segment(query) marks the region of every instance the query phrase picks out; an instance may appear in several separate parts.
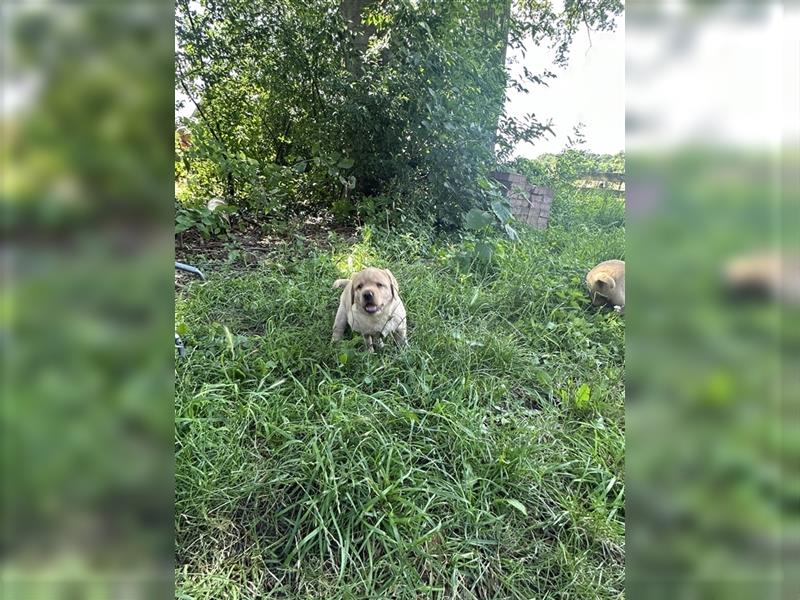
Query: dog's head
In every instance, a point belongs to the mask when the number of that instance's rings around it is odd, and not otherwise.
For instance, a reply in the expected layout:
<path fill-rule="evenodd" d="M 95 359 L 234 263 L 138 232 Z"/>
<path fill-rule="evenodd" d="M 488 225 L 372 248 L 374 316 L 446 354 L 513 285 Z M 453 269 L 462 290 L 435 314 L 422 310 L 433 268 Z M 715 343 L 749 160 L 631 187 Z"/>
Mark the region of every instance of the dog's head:
<path fill-rule="evenodd" d="M 351 279 L 351 299 L 352 303 L 368 314 L 376 314 L 381 311 L 397 297 L 398 291 L 397 281 L 392 273 L 387 269 L 367 268 L 355 274 Z"/>
<path fill-rule="evenodd" d="M 592 298 L 593 305 L 601 305 L 608 301 L 608 299 L 612 291 L 616 286 L 616 282 L 609 274 L 600 272 L 596 275 L 591 286 Z"/>

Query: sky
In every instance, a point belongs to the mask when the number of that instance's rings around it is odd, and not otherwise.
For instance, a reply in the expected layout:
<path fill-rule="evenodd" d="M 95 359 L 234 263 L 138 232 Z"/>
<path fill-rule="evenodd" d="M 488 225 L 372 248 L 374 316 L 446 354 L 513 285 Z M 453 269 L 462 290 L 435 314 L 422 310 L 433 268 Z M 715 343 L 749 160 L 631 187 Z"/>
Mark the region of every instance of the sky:
<path fill-rule="evenodd" d="M 621 14 L 616 20 L 616 29 L 610 32 L 592 32 L 588 36 L 584 28 L 575 35 L 571 49 L 569 64 L 564 68 L 552 67 L 553 51 L 546 47 L 528 47 L 524 60 L 519 53 L 510 53 L 509 58 L 518 60 L 511 67 L 512 76 L 519 76 L 524 66 L 534 73 L 550 68 L 558 77 L 548 80 L 548 87 L 532 85 L 528 94 L 510 91 L 506 109 L 509 116 L 520 117 L 528 113 L 534 113 L 539 121 L 551 121 L 556 136 L 548 135 L 532 144 L 521 144 L 516 151 L 517 155 L 532 158 L 544 153 L 556 153 L 563 150 L 575 126 L 582 122 L 586 139 L 585 149 L 599 153 L 617 153 L 625 149 L 625 18 Z"/>

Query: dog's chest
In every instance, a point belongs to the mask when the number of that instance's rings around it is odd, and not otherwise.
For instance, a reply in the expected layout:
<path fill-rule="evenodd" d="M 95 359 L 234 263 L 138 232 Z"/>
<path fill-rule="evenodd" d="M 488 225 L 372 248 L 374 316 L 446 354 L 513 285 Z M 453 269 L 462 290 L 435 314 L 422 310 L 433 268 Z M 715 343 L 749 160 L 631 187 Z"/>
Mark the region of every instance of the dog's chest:
<path fill-rule="evenodd" d="M 390 317 L 383 313 L 376 315 L 368 315 L 361 312 L 355 306 L 348 312 L 348 323 L 353 330 L 359 333 L 364 334 L 371 335 L 383 333 L 387 333 L 384 330 Z"/>

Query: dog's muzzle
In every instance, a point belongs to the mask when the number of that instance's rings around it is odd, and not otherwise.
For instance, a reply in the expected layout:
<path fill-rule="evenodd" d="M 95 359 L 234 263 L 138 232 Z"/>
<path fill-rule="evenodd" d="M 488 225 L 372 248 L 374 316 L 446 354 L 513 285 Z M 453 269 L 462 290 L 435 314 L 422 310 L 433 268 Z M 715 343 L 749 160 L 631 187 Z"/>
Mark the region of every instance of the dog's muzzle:
<path fill-rule="evenodd" d="M 366 312 L 372 314 L 378 312 L 379 308 L 373 301 L 374 299 L 374 294 L 370 291 L 365 291 L 362 296 L 364 301 L 364 308 Z"/>

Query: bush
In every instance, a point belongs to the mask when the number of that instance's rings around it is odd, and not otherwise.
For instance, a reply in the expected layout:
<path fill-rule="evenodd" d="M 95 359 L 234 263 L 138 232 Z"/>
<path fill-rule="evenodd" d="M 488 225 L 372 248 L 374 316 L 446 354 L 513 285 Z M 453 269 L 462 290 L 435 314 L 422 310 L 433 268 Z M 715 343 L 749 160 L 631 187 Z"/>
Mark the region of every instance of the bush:
<path fill-rule="evenodd" d="M 521 86 L 522 82 L 509 82 L 505 64 L 505 46 L 519 47 L 527 40 L 553 42 L 557 60 L 565 61 L 568 45 L 579 24 L 602 29 L 613 27 L 610 16 L 623 10 L 619 0 L 601 0 L 586 5 L 569 6 L 559 13 L 535 3 L 511 7 L 509 0 L 386 1 L 342 4 L 364 8 L 360 27 L 347 23 L 337 0 L 231 0 L 224 2 L 179 0 L 176 21 L 179 50 L 177 60 L 179 90 L 199 106 L 191 123 L 192 140 L 186 184 L 192 197 L 222 196 L 245 212 L 274 211 L 281 215 L 329 212 L 345 223 L 362 218 L 432 220 L 440 230 L 460 230 L 464 216 L 471 208 L 489 209 L 495 190 L 485 183 L 487 173 L 522 140 L 534 140 L 547 128 L 532 117 L 515 121 L 502 112 L 507 85 Z M 528 73 L 526 83 L 540 84 L 553 73 Z"/>

